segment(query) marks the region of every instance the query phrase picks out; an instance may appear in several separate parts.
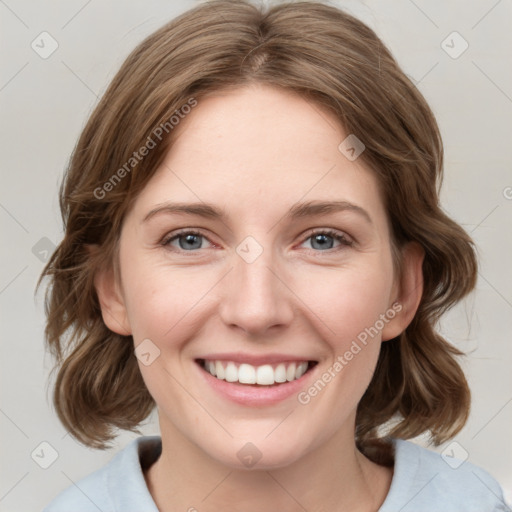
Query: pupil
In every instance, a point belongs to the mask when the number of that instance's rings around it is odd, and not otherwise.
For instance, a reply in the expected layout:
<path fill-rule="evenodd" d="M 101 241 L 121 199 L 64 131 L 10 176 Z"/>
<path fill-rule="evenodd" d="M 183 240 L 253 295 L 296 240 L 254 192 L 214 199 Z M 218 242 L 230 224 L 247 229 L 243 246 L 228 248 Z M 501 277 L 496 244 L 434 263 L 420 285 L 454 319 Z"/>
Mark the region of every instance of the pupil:
<path fill-rule="evenodd" d="M 186 247 L 181 247 L 182 249 L 199 248 L 200 248 L 201 242 L 197 243 L 198 238 L 199 239 L 198 235 L 190 234 L 184 237 L 186 241 L 185 243 L 188 244 Z M 195 245 L 194 246 L 194 241 L 196 241 Z"/>
<path fill-rule="evenodd" d="M 315 243 L 319 243 L 319 247 L 322 248 L 326 248 L 327 240 L 329 238 L 333 239 L 329 235 L 319 234 L 314 236 L 313 248 Z M 327 248 L 331 248 L 333 247 L 329 247 Z"/>

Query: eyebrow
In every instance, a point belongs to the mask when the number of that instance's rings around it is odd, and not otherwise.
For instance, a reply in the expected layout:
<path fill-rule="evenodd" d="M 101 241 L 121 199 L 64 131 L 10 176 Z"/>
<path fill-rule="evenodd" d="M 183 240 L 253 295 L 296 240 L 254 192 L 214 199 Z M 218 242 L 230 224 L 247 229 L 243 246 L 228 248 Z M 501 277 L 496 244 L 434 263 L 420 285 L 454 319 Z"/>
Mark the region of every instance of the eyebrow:
<path fill-rule="evenodd" d="M 368 212 L 361 207 L 347 201 L 310 201 L 293 205 L 284 217 L 288 220 L 325 215 L 337 212 L 349 211 L 357 214 L 364 218 L 368 223 L 373 224 L 372 220 Z M 144 218 L 142 222 L 146 222 L 158 214 L 180 214 L 193 215 L 216 220 L 227 221 L 227 215 L 225 211 L 212 204 L 202 202 L 194 203 L 180 203 L 167 202 L 158 205 L 150 211 Z"/>

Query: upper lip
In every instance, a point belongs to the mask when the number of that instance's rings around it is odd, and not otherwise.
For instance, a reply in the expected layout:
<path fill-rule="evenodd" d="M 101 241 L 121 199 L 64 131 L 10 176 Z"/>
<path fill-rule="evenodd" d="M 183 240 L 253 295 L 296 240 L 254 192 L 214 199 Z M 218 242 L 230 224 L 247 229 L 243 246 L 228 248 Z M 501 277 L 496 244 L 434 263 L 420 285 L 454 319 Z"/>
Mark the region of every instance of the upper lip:
<path fill-rule="evenodd" d="M 196 359 L 199 359 L 213 361 L 231 361 L 239 363 L 246 363 L 254 366 L 258 366 L 266 364 L 275 364 L 289 362 L 303 362 L 316 361 L 312 358 L 286 354 L 273 354 L 259 355 L 240 353 L 217 353 L 213 354 L 207 354 Z"/>

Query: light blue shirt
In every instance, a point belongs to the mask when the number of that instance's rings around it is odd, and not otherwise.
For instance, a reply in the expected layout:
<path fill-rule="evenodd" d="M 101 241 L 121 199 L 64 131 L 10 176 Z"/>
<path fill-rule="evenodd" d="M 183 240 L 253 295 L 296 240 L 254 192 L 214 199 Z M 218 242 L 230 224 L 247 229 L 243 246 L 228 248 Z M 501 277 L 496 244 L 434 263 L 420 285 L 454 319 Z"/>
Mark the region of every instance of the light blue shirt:
<path fill-rule="evenodd" d="M 449 464 L 442 456 L 408 441 L 394 440 L 395 452 L 394 474 L 389 492 L 378 512 L 510 512 L 504 501 L 502 489 L 496 480 L 482 469 L 466 461 L 455 469 L 456 463 Z M 154 462 L 161 453 L 161 436 L 143 436 L 134 440 L 118 453 L 105 466 L 82 479 L 59 494 L 42 512 L 159 512 L 146 485 L 143 470 Z"/>

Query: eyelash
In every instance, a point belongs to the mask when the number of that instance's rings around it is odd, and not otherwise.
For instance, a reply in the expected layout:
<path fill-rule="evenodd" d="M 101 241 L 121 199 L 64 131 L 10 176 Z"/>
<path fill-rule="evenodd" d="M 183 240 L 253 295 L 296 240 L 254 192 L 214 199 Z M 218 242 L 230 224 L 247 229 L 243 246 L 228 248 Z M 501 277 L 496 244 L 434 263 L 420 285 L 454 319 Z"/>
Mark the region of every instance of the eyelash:
<path fill-rule="evenodd" d="M 346 247 L 352 247 L 355 243 L 345 235 L 334 230 L 328 228 L 324 229 L 319 229 L 311 232 L 303 239 L 303 243 L 313 237 L 320 234 L 330 236 L 342 244 L 337 248 L 333 248 L 322 251 L 313 249 L 308 249 L 308 252 L 312 252 L 316 254 L 321 253 L 326 253 L 331 254 Z M 185 229 L 176 233 L 165 236 L 160 243 L 160 245 L 169 248 L 172 241 L 186 235 L 194 235 L 202 237 L 210 241 L 206 235 L 199 231 L 191 229 Z M 172 251 L 179 253 L 193 253 L 199 250 L 186 251 L 172 247 Z"/>

